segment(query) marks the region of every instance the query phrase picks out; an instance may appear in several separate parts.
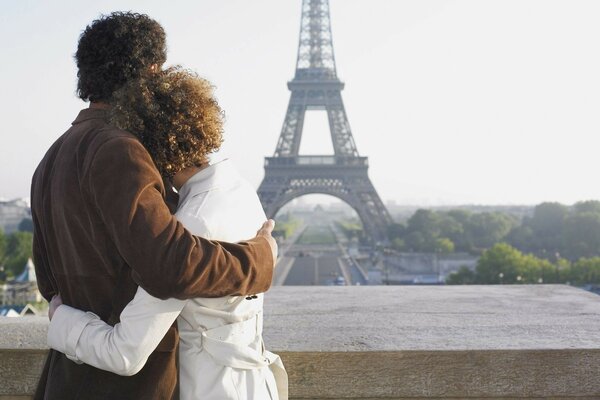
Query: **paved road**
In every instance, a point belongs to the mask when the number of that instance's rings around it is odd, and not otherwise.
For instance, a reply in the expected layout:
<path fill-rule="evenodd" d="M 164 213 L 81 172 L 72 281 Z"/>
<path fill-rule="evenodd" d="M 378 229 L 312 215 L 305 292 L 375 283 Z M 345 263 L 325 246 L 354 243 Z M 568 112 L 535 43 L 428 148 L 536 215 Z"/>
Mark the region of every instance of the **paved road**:
<path fill-rule="evenodd" d="M 342 275 L 339 267 L 337 254 L 327 254 L 315 257 L 311 255 L 307 255 L 300 257 L 296 257 L 291 269 L 283 285 L 332 285 L 337 277 Z"/>
<path fill-rule="evenodd" d="M 300 236 L 296 243 L 292 245 L 287 249 L 286 258 L 292 257 L 293 261 L 285 279 L 283 285 L 323 285 L 346 284 L 345 280 L 341 278 L 345 275 L 349 277 L 352 276 L 340 268 L 340 263 L 346 263 L 346 259 L 341 249 L 335 242 L 327 241 L 323 243 L 313 243 L 309 240 L 310 244 L 306 244 L 307 240 L 303 240 Z M 307 231 L 315 233 L 315 235 L 322 235 L 325 240 L 328 235 L 323 235 L 323 231 L 328 231 L 330 238 L 336 237 L 330 232 L 331 228 L 328 224 L 314 224 L 306 229 Z"/>

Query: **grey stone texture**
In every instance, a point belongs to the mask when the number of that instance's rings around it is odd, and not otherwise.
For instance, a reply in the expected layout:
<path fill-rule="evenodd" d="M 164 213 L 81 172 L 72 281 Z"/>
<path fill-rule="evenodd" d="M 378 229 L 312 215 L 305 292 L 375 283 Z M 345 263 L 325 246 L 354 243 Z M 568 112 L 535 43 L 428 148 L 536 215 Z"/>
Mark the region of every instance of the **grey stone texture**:
<path fill-rule="evenodd" d="M 275 287 L 265 296 L 265 341 L 268 348 L 281 355 L 290 376 L 290 391 L 292 399 L 535 399 L 600 398 L 600 296 L 564 285 L 492 286 Z M 32 394 L 44 360 L 46 323 L 45 318 L 26 317 L 15 319 L 0 319 L 0 399 L 25 399 Z"/>
<path fill-rule="evenodd" d="M 469 285 L 465 286 L 394 286 L 274 287 L 265 297 L 265 339 L 269 347 L 282 351 L 395 351 L 418 350 L 482 350 L 565 349 L 600 348 L 600 296 L 583 290 L 563 285 Z"/>

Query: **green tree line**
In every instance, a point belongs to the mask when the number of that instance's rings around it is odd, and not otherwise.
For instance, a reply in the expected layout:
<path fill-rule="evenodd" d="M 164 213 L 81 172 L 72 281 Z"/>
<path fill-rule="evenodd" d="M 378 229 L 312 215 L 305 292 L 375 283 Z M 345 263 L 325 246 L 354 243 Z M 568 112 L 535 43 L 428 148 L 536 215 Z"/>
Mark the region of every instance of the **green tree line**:
<path fill-rule="evenodd" d="M 392 245 L 396 250 L 414 252 L 427 252 L 450 253 L 456 251 L 478 254 L 505 238 L 520 222 L 514 217 L 500 212 L 492 212 L 474 213 L 464 210 L 454 210 L 441 212 L 423 209 L 419 209 L 411 216 L 405 224 L 394 223 L 389 228 L 389 234 Z"/>
<path fill-rule="evenodd" d="M 348 239 L 352 240 L 365 241 L 364 232 L 361 222 L 357 218 L 348 219 L 335 221 L 336 225 Z"/>
<path fill-rule="evenodd" d="M 558 258 L 552 262 L 546 259 L 538 257 L 532 254 L 526 254 L 506 243 L 498 243 L 481 255 L 474 271 L 466 267 L 461 268 L 447 278 L 446 283 L 451 284 L 508 284 L 557 283 L 566 283 L 575 285 L 594 284 L 600 284 L 600 257 L 582 258 L 572 262 L 564 258 Z"/>
<path fill-rule="evenodd" d="M 581 258 L 600 257 L 600 201 L 584 201 L 571 206 L 548 202 L 537 205 L 533 210 L 532 214 L 521 219 L 511 215 L 499 212 L 489 212 L 475 213 L 465 210 L 436 211 L 421 209 L 416 211 L 404 224 L 394 223 L 388 228 L 392 247 L 400 251 L 449 253 L 455 251 L 468 252 L 475 255 L 480 255 L 498 243 L 504 242 L 523 252 L 532 254 L 540 258 L 552 261 L 562 258 L 575 262 Z"/>
<path fill-rule="evenodd" d="M 573 261 L 583 257 L 587 258 L 600 256 L 600 201 L 584 201 L 568 207 L 559 203 L 543 203 L 535 207 L 533 215 L 529 217 L 525 217 L 520 225 L 511 231 L 505 241 L 520 250 L 532 253 L 540 257 L 550 259 L 564 257 Z"/>
<path fill-rule="evenodd" d="M 281 237 L 286 239 L 292 236 L 301 225 L 302 221 L 299 220 L 293 217 L 289 212 L 278 217 L 275 226 L 273 233 L 273 236 L 277 237 Z"/>

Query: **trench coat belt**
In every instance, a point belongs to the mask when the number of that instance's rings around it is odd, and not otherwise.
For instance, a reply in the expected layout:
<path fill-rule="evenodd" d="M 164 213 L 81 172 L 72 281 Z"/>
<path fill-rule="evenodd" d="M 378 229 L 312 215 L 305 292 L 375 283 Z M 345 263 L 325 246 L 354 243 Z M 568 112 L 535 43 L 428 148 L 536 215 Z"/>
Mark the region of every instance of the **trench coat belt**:
<path fill-rule="evenodd" d="M 269 367 L 275 379 L 276 389 L 267 383 L 270 389 L 278 392 L 279 400 L 288 400 L 288 377 L 282 362 L 278 355 L 264 349 L 264 345 L 260 339 L 262 352 L 253 349 L 250 345 L 262 331 L 260 313 L 256 313 L 252 318 L 242 321 L 207 330 L 202 332 L 202 348 L 219 364 L 233 368 L 242 369 L 259 369 L 265 367 Z"/>

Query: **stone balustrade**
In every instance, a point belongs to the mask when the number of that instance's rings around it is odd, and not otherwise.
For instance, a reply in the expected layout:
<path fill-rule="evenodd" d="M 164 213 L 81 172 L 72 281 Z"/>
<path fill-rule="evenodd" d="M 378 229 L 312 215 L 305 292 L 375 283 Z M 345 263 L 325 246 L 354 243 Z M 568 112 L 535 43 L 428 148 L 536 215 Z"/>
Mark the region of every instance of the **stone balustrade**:
<path fill-rule="evenodd" d="M 270 349 L 280 354 L 289 372 L 291 399 L 560 399 L 577 398 L 600 399 L 600 296 L 564 285 L 505 285 L 501 286 L 419 286 L 309 287 L 274 287 L 266 297 L 265 314 L 265 342 Z M 45 339 L 47 323 L 43 317 L 0 318 L 0 400 L 29 399 L 33 393 L 46 353 Z"/>

